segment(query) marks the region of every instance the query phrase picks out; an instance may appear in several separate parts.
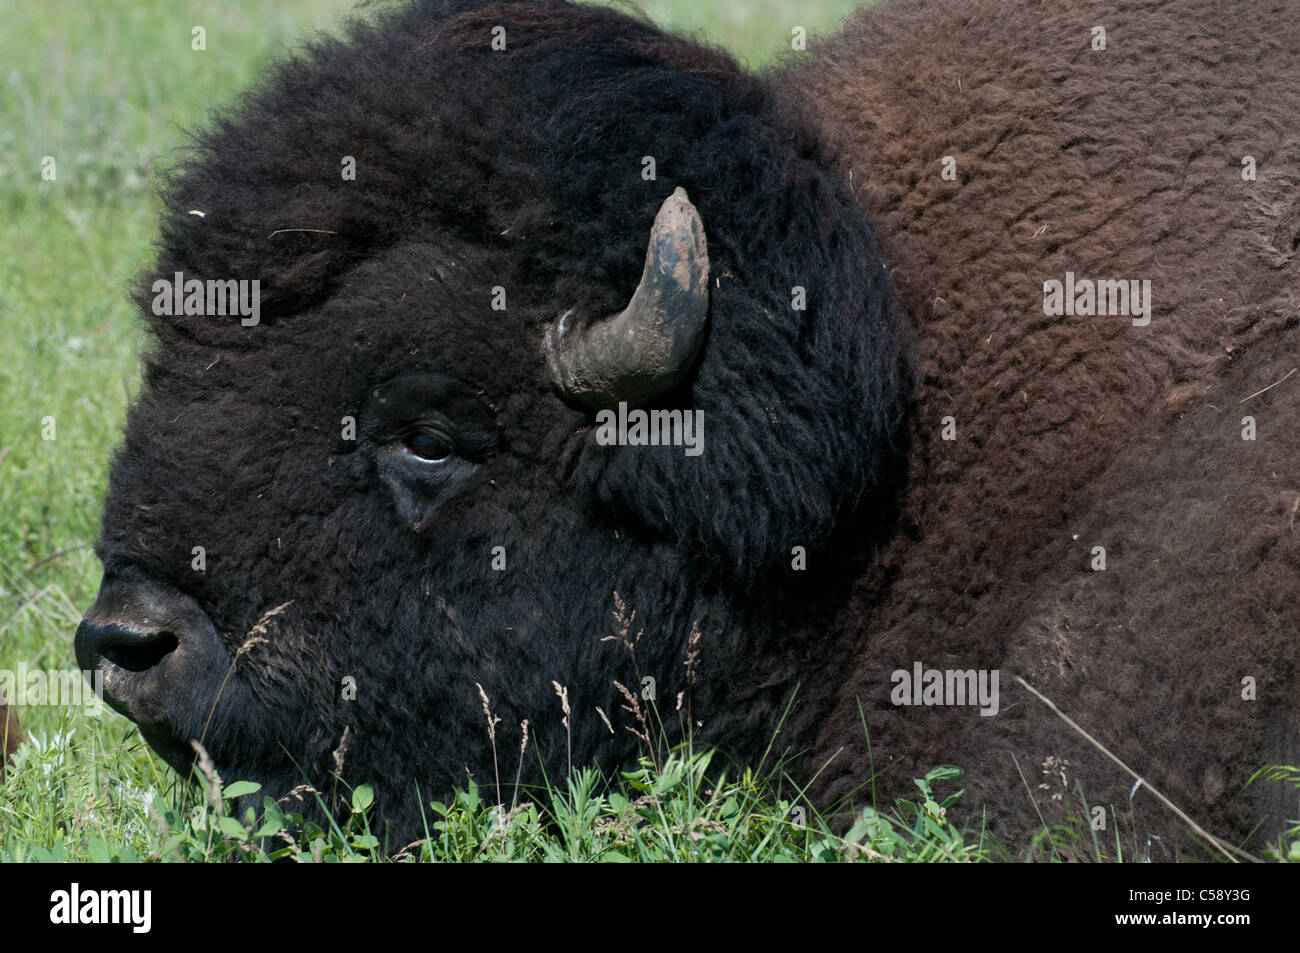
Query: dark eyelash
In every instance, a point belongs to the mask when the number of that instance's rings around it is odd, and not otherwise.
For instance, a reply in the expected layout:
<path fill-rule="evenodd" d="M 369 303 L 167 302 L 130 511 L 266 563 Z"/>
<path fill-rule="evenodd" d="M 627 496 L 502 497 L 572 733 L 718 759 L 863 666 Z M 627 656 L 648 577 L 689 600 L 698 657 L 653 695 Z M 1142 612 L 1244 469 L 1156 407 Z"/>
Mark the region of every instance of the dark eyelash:
<path fill-rule="evenodd" d="M 429 462 L 437 462 L 448 458 L 456 453 L 456 443 L 441 432 L 418 429 L 409 432 L 401 441 L 407 450 L 419 459 Z"/>

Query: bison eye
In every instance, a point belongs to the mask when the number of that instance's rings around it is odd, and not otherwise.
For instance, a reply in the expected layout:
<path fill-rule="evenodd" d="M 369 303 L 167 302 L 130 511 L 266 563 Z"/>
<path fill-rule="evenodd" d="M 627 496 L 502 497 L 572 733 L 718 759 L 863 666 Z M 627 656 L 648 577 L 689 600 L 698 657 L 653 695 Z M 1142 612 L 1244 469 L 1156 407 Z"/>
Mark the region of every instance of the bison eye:
<path fill-rule="evenodd" d="M 414 456 L 424 461 L 431 462 L 442 462 L 451 456 L 454 452 L 454 448 L 450 441 L 437 435 L 423 432 L 417 432 L 405 437 L 404 444 L 407 450 Z"/>

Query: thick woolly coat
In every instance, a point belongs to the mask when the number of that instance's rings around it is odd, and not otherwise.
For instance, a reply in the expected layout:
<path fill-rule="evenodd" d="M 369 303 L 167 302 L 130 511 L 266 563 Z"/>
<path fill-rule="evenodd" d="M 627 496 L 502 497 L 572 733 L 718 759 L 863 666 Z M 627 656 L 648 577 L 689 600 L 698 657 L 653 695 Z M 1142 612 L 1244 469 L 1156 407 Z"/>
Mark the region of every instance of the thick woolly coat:
<path fill-rule="evenodd" d="M 1022 676 L 1197 820 L 1226 835 L 1298 815 L 1293 791 L 1246 781 L 1267 763 L 1295 764 L 1300 741 L 1300 373 L 1300 294 L 1300 6 L 1275 0 L 1241 3 L 1227 16 L 1216 2 L 1137 3 L 921 0 L 888 3 L 859 12 L 840 36 L 805 55 L 782 79 L 838 146 L 837 166 L 879 222 L 893 279 L 914 324 L 923 373 L 909 427 L 910 455 L 899 530 L 841 618 L 856 633 L 858 662 L 816 750 L 825 754 L 847 747 L 822 780 L 829 795 L 849 791 L 867 754 L 862 739 L 845 730 L 865 698 L 874 759 L 907 777 L 938 757 L 958 763 L 1016 830 L 1036 825 L 1035 799 L 1049 819 L 1059 819 L 1081 788 L 1089 803 L 1127 813 L 1131 780 L 1012 680 Z M 915 659 L 935 668 L 1001 668 L 1002 709 L 996 719 L 932 708 L 892 710 L 881 687 Z M 1042 287 L 1069 272 L 1081 279 L 1149 279 L 1154 309 L 1145 327 L 1124 316 L 1047 316 Z M 1153 798 L 1134 799 L 1140 833 L 1167 833 L 1171 819 Z M 956 440 L 944 440 L 944 417 L 954 418 Z M 1042 766 L 1052 758 L 1071 762 L 1062 773 Z M 946 156 L 955 162 L 955 178 L 942 176 Z"/>

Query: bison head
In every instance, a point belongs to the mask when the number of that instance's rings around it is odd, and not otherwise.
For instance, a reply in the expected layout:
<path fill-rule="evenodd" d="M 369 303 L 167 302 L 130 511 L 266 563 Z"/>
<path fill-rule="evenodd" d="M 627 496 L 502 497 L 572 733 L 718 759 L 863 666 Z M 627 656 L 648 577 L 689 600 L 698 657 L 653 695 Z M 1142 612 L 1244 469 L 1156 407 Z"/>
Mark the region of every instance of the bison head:
<path fill-rule="evenodd" d="M 573 760 L 613 767 L 634 753 L 635 739 L 619 726 L 616 681 L 653 688 L 666 714 L 685 683 L 683 660 L 692 625 L 703 634 L 693 707 L 709 737 L 743 756 L 768 742 L 793 688 L 836 658 L 825 624 L 848 556 L 805 573 L 790 552 L 825 553 L 887 473 L 909 381 L 904 329 L 870 226 L 821 161 L 819 143 L 796 113 L 725 57 L 613 12 L 549 2 L 481 4 L 442 0 L 353 27 L 286 62 L 201 136 L 167 185 L 160 256 L 136 292 L 152 336 L 141 389 L 112 469 L 100 542 L 103 584 L 76 637 L 81 666 L 104 671 L 107 698 L 178 771 L 187 771 L 200 740 L 226 779 L 256 779 L 271 793 L 327 780 L 346 731 L 346 778 L 375 783 L 381 812 L 400 836 L 417 829 L 419 802 L 494 770 L 479 688 L 490 698 L 501 750 L 514 750 L 523 718 L 534 725 L 524 780 L 563 773 L 567 743 L 553 681 L 568 689 Z M 597 412 L 617 406 L 702 412 L 702 453 L 675 446 L 603 445 L 595 427 Z M 215 310 L 208 287 L 256 292 L 258 308 Z M 615 640 L 614 593 L 626 602 L 636 656 Z"/>

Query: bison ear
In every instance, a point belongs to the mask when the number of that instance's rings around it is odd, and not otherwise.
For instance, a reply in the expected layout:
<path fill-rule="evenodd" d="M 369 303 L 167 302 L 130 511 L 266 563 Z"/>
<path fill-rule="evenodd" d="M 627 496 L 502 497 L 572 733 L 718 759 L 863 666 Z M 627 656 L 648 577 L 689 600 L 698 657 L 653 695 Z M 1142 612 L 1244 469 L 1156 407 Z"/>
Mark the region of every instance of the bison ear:
<path fill-rule="evenodd" d="M 911 379 L 905 320 L 870 224 L 845 190 L 819 169 L 799 164 L 774 169 L 768 182 L 738 205 L 729 193 L 700 193 L 702 216 L 709 221 L 713 268 L 725 279 L 705 289 L 708 274 L 698 217 L 681 194 L 669 200 L 656 223 L 641 289 L 625 312 L 598 326 L 589 340 L 612 341 L 610 351 L 650 353 L 649 361 L 612 361 L 601 371 L 558 374 L 558 382 L 658 383 L 645 389 L 589 386 L 569 388 L 602 403 L 659 393 L 686 406 L 653 408 L 681 412 L 681 445 L 673 439 L 652 445 L 601 442 L 594 430 L 572 472 L 579 485 L 586 484 L 601 518 L 670 543 L 704 570 L 750 583 L 769 573 L 791 573 L 794 548 L 810 553 L 828 546 L 872 492 L 894 478 L 898 431 Z M 676 270 L 691 279 L 675 281 L 680 305 L 672 310 L 650 306 L 667 296 L 646 290 Z M 670 388 L 689 368 L 689 387 Z M 643 302 L 652 316 L 631 321 Z M 708 303 L 707 345 L 699 347 Z M 556 328 L 552 348 L 568 339 Z"/>
<path fill-rule="evenodd" d="M 564 312 L 546 332 L 545 350 L 550 376 L 561 393 L 571 401 L 590 410 L 614 409 L 622 402 L 632 407 L 645 405 L 676 387 L 694 365 L 703 341 L 709 306 L 709 259 L 702 218 L 680 186 L 662 205 L 652 226 L 641 280 L 625 310 L 576 330 L 573 309 Z"/>

